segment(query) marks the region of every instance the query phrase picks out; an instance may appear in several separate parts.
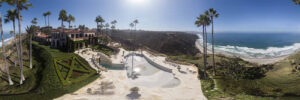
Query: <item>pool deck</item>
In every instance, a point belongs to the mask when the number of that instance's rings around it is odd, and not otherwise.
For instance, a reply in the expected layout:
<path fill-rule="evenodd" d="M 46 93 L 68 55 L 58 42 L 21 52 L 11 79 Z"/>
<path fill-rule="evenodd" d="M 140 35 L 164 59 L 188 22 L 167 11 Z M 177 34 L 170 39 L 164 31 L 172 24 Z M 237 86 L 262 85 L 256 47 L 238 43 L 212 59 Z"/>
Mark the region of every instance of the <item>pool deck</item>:
<path fill-rule="evenodd" d="M 178 71 L 176 67 L 171 64 L 165 63 L 165 57 L 157 56 L 153 56 L 149 53 L 143 51 L 143 54 L 158 64 L 171 69 L 175 77 L 176 77 L 182 82 L 178 86 L 170 88 L 153 87 L 141 86 L 131 83 L 127 76 L 127 70 L 108 70 L 107 72 L 101 71 L 101 77 L 89 84 L 85 86 L 73 93 L 67 94 L 55 99 L 58 100 L 129 100 L 130 88 L 138 86 L 140 90 L 139 92 L 140 96 L 138 100 L 206 100 L 206 98 L 202 93 L 200 80 L 197 77 L 197 68 L 193 66 L 181 65 L 181 72 Z M 130 52 L 120 48 L 120 53 L 116 55 L 111 57 L 112 60 L 115 64 L 122 61 L 123 50 L 126 56 Z M 78 54 L 89 62 L 90 57 L 91 59 L 91 54 L 98 54 L 92 51 L 87 51 L 89 52 L 82 54 Z M 90 88 L 91 92 L 89 93 L 86 91 Z M 110 83 L 105 85 L 100 83 Z M 92 63 L 91 66 L 95 66 Z M 89 56 L 86 54 L 90 54 Z M 150 81 L 152 80 L 147 80 Z"/>

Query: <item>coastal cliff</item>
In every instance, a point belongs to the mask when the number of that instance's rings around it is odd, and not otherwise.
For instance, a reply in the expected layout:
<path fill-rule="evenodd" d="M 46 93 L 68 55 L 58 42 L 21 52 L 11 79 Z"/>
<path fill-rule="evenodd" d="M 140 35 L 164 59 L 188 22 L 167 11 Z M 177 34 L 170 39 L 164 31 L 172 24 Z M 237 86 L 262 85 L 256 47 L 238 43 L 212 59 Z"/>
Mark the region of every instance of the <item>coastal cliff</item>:
<path fill-rule="evenodd" d="M 143 48 L 147 48 L 157 52 L 169 55 L 195 55 L 200 52 L 198 51 L 196 47 L 195 42 L 198 38 L 198 36 L 194 34 L 190 34 L 183 32 L 178 32 L 150 31 L 132 31 L 132 32 L 128 30 L 122 30 L 120 31 L 112 32 L 110 36 L 114 42 L 115 41 L 121 43 L 123 47 L 127 48 L 131 48 L 131 44 L 136 46 L 136 48 L 141 48 L 143 45 Z"/>

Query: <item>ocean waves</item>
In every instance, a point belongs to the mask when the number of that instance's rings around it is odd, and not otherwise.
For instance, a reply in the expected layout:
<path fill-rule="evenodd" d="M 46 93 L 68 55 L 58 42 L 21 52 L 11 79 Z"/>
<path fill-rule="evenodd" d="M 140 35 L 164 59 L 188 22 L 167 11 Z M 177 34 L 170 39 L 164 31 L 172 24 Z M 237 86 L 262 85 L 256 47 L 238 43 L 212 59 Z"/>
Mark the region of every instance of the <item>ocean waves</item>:
<path fill-rule="evenodd" d="M 5 45 L 10 42 L 10 41 L 14 39 L 14 37 L 11 37 L 4 39 L 4 43 Z M 0 43 L 0 47 L 2 47 L 2 40 Z M 1 40 L 1 39 L 0 38 L 0 40 Z"/>
<path fill-rule="evenodd" d="M 270 58 L 286 56 L 296 52 L 299 50 L 300 50 L 300 43 L 295 43 L 292 45 L 280 47 L 268 47 L 265 49 L 261 49 L 245 47 L 240 46 L 228 45 L 215 45 L 215 51 L 218 52 L 222 53 L 229 54 L 236 56 L 250 58 Z M 198 34 L 199 39 L 196 41 L 200 43 L 198 44 L 202 46 L 203 41 L 202 40 L 202 36 Z M 208 44 L 208 48 L 210 51 L 211 47 L 211 45 L 209 42 Z"/>

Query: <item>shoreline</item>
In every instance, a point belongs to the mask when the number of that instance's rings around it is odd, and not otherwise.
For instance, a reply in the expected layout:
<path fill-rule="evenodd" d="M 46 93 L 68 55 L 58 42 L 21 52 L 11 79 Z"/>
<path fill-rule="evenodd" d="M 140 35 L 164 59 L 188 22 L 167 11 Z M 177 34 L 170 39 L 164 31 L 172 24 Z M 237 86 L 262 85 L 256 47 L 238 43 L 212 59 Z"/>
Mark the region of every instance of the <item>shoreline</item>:
<path fill-rule="evenodd" d="M 294 53 L 287 55 L 278 57 L 270 58 L 250 58 L 238 56 L 240 58 L 246 61 L 259 64 L 259 65 L 268 64 L 273 64 L 280 61 L 285 59 L 289 57 L 289 56 L 295 54 Z M 203 49 L 203 47 L 199 44 L 198 39 L 195 43 L 197 49 L 202 53 Z M 219 54 L 224 55 L 228 57 L 234 57 L 235 55 L 223 53 L 221 52 L 215 52 L 215 54 Z M 212 54 L 212 51 L 210 50 L 206 51 L 209 53 L 207 54 Z"/>
<path fill-rule="evenodd" d="M 5 39 L 4 40 L 4 45 L 6 46 L 10 45 L 15 41 L 13 41 L 15 38 L 13 36 Z M 2 48 L 2 39 L 0 42 L 0 48 Z"/>

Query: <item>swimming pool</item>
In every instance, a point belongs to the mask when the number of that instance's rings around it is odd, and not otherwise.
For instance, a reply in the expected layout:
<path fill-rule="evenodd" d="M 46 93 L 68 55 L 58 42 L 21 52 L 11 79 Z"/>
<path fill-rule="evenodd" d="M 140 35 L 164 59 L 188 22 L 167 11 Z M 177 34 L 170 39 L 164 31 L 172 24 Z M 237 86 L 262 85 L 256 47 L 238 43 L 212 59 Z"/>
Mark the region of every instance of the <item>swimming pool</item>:
<path fill-rule="evenodd" d="M 153 87 L 170 88 L 178 86 L 181 83 L 179 79 L 175 77 L 174 76 L 171 69 L 166 68 L 152 61 L 148 58 L 145 56 L 141 54 L 134 54 L 132 53 L 125 56 L 125 68 L 127 71 L 127 75 L 129 78 L 129 82 L 134 85 L 149 87 Z M 137 78 L 133 78 L 134 75 L 137 75 Z"/>

